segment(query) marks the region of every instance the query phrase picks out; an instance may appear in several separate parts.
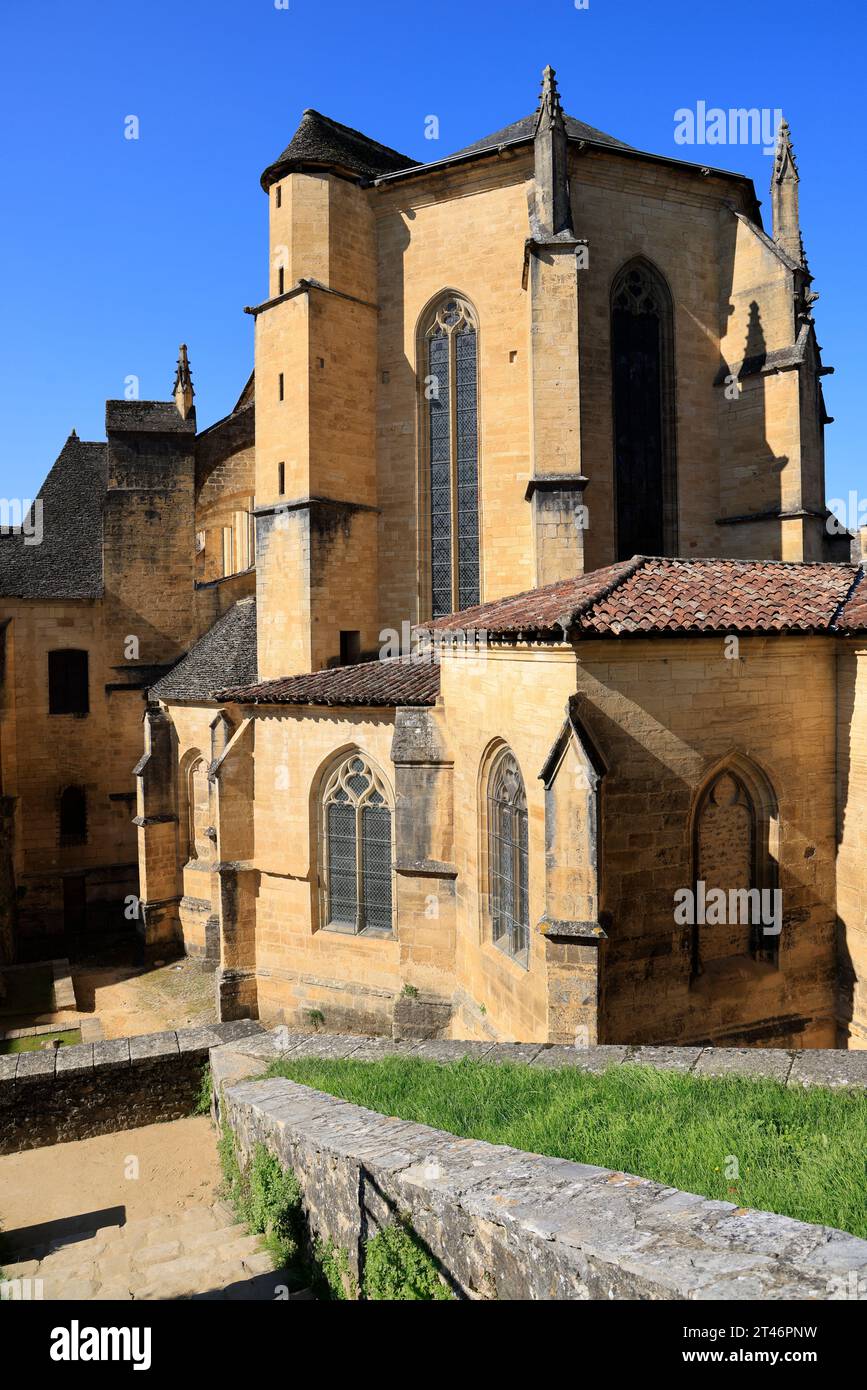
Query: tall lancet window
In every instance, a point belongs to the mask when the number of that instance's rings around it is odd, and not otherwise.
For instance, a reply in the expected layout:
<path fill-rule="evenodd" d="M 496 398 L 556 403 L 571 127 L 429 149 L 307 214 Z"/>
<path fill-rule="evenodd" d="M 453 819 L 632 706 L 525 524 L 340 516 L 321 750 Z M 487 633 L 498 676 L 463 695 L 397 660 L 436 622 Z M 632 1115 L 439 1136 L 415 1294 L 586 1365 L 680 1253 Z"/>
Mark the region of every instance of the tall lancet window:
<path fill-rule="evenodd" d="M 618 560 L 637 554 L 660 555 L 677 553 L 677 505 L 672 310 L 670 293 L 661 275 L 647 262 L 636 259 L 619 271 L 612 288 L 612 341 L 616 538 Z"/>
<path fill-rule="evenodd" d="M 528 856 L 528 825 L 526 795 L 522 776 L 514 755 L 505 747 L 495 760 L 489 775 L 487 794 L 489 897 L 493 941 L 522 964 L 527 964 L 529 941 Z"/>
<path fill-rule="evenodd" d="M 480 562 L 478 462 L 478 371 L 477 326 L 472 309 L 462 298 L 449 295 L 432 312 L 424 332 L 424 403 L 426 419 L 431 615 L 435 618 L 480 602 Z"/>

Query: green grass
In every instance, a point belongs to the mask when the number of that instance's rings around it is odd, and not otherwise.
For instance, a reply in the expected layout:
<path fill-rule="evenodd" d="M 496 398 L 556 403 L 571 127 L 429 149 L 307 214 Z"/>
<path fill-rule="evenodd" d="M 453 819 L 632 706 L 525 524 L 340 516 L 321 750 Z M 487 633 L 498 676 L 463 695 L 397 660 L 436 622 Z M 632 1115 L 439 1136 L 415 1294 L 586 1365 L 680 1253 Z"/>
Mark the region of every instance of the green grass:
<path fill-rule="evenodd" d="M 70 1029 L 62 1031 L 47 1033 L 0 1041 L 0 1055 L 5 1055 L 42 1050 L 45 1043 L 59 1040 L 62 1045 L 74 1045 L 81 1042 L 81 1033 L 79 1029 Z"/>
<path fill-rule="evenodd" d="M 788 1089 L 773 1081 L 737 1078 L 707 1079 L 623 1065 L 596 1076 L 573 1069 L 535 1070 L 525 1065 L 492 1065 L 465 1060 L 449 1065 L 393 1057 L 372 1063 L 283 1058 L 272 1064 L 266 1075 L 286 1077 L 391 1116 L 422 1123 L 460 1135 L 636 1174 L 688 1191 L 839 1228 L 867 1238 L 867 1187 L 864 1168 L 867 1151 L 867 1099 L 860 1093 L 819 1089 Z M 732 1157 L 738 1161 L 738 1175 L 732 1177 Z"/>

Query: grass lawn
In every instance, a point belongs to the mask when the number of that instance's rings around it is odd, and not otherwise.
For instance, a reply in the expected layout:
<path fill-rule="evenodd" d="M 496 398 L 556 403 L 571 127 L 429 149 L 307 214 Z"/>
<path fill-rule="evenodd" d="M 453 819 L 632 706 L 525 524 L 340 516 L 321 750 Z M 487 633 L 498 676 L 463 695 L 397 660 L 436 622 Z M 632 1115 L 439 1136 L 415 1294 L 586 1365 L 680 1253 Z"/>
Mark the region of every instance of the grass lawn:
<path fill-rule="evenodd" d="M 74 1045 L 81 1042 L 81 1034 L 79 1029 L 66 1030 L 40 1034 L 14 1039 L 0 1041 L 0 1055 L 34 1051 L 43 1049 L 46 1043 L 58 1040 L 64 1045 Z"/>
<path fill-rule="evenodd" d="M 283 1058 L 272 1064 L 266 1075 L 283 1076 L 388 1115 L 425 1124 L 460 1135 L 636 1174 L 688 1191 L 839 1228 L 867 1238 L 867 1098 L 861 1093 L 818 1089 L 788 1089 L 775 1081 L 736 1078 L 708 1079 L 621 1065 L 596 1076 L 573 1069 L 548 1070 L 519 1065 L 493 1065 L 465 1060 L 447 1065 L 392 1057 L 372 1063 Z M 733 1159 L 738 1161 L 738 1177 L 728 1177 Z"/>

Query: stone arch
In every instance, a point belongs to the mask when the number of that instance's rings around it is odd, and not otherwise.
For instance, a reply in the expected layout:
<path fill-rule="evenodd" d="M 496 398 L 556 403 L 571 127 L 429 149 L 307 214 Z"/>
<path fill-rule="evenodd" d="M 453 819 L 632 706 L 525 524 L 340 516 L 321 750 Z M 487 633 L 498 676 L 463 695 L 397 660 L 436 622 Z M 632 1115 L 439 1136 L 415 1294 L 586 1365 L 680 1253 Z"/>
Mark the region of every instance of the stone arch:
<path fill-rule="evenodd" d="M 207 831 L 210 825 L 210 788 L 208 778 L 208 763 L 198 748 L 192 748 L 185 753 L 179 769 L 180 813 L 179 817 L 184 863 L 207 858 L 210 847 Z"/>
<path fill-rule="evenodd" d="M 705 890 L 774 892 L 779 886 L 779 815 L 777 799 L 770 778 L 758 764 L 738 751 L 718 761 L 706 774 L 694 797 L 691 815 L 691 838 L 694 890 L 701 882 Z M 765 935 L 758 923 L 729 922 L 703 928 L 697 923 L 692 927 L 692 974 L 699 974 L 710 962 L 745 956 L 772 961 L 776 959 L 779 937 Z"/>

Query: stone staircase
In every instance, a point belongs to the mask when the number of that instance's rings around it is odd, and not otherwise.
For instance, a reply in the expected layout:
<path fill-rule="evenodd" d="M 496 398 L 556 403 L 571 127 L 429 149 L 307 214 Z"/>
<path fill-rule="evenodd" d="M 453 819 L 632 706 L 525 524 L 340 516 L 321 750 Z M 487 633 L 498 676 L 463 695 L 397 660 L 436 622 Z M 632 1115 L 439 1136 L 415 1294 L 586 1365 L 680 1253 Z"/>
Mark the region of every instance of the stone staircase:
<path fill-rule="evenodd" d="M 67 1233 L 43 1247 L 19 1250 L 3 1259 L 6 1279 L 22 1281 L 23 1297 L 51 1300 L 109 1300 L 222 1299 L 270 1301 L 311 1295 L 290 1291 L 292 1284 L 284 1278 L 258 1236 L 249 1234 L 223 1202 L 194 1204 L 179 1212 L 133 1220 L 124 1225 Z"/>

